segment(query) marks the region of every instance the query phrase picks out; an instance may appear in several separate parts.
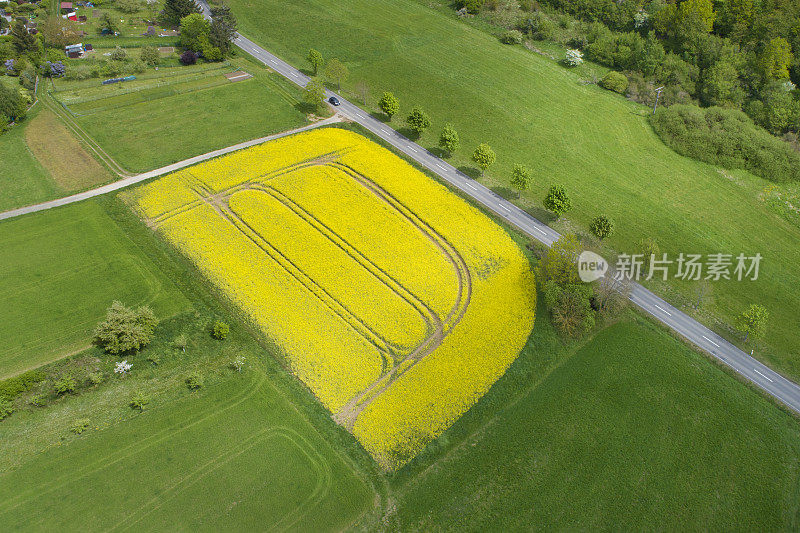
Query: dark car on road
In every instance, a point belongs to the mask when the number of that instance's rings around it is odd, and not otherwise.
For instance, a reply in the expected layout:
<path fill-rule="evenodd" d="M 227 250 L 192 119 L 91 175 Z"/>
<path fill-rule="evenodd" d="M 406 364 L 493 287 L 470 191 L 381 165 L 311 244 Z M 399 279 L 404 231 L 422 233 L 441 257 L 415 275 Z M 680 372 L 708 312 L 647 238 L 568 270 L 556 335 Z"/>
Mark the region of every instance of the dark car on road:
<path fill-rule="evenodd" d="M 340 101 L 335 96 L 331 96 L 328 100 L 330 104 L 331 104 L 334 106 L 338 106 L 340 105 Z"/>

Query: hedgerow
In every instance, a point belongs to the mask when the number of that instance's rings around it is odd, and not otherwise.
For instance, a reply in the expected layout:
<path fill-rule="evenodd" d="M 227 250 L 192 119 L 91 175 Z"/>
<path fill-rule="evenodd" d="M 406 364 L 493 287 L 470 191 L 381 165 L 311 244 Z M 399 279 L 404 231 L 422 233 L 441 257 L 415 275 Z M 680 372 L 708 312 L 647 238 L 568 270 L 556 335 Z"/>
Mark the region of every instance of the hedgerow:
<path fill-rule="evenodd" d="M 652 124 L 656 132 L 665 143 L 680 154 L 731 169 L 745 169 L 763 178 L 777 182 L 795 181 L 800 179 L 800 154 L 789 145 L 756 125 L 746 114 L 738 110 L 715 107 L 703 109 L 690 105 L 675 105 L 661 110 L 652 117 Z"/>

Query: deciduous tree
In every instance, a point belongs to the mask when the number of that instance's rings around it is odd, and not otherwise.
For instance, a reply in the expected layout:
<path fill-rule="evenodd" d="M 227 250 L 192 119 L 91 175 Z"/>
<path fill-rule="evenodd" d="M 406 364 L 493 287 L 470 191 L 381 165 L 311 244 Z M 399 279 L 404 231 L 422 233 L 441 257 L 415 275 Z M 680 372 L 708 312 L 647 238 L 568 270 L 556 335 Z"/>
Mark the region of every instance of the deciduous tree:
<path fill-rule="evenodd" d="M 447 123 L 440 135 L 439 144 L 440 147 L 451 155 L 459 148 L 460 144 L 459 136 L 453 125 L 449 123 Z"/>
<path fill-rule="evenodd" d="M 419 106 L 415 106 L 407 118 L 406 121 L 410 129 L 415 132 L 416 135 L 421 135 L 431 124 L 430 117 Z"/>
<path fill-rule="evenodd" d="M 327 80 L 336 82 L 337 86 L 337 90 L 340 90 L 341 84 L 342 82 L 346 81 L 349 75 L 349 70 L 342 62 L 335 58 L 332 58 L 327 64 L 325 68 L 325 76 Z"/>
<path fill-rule="evenodd" d="M 314 76 L 318 75 L 320 67 L 322 67 L 324 63 L 324 59 L 321 53 L 313 48 L 309 50 L 306 60 L 312 65 Z"/>
<path fill-rule="evenodd" d="M 78 43 L 80 40 L 79 28 L 77 23 L 73 21 L 54 16 L 50 16 L 43 21 L 39 26 L 40 31 L 44 37 L 46 45 L 62 48 L 70 44 Z"/>
<path fill-rule="evenodd" d="M 496 160 L 496 154 L 487 143 L 481 143 L 474 151 L 472 155 L 472 161 L 477 164 L 483 174 Z"/>
<path fill-rule="evenodd" d="M 538 278 L 543 285 L 550 280 L 561 287 L 571 284 L 580 283 L 577 266 L 578 257 L 583 249 L 576 235 L 572 234 L 567 234 L 560 237 L 547 251 L 540 262 L 538 269 Z"/>
<path fill-rule="evenodd" d="M 515 164 L 512 170 L 510 182 L 511 185 L 519 194 L 528 188 L 532 179 L 530 169 L 529 169 L 523 165 Z"/>
<path fill-rule="evenodd" d="M 571 209 L 571 200 L 563 186 L 559 185 L 553 185 L 550 188 L 543 202 L 545 208 L 553 213 L 557 218 Z"/>
<path fill-rule="evenodd" d="M 325 88 L 319 80 L 313 79 L 306 84 L 303 94 L 304 101 L 313 107 L 316 112 L 320 107 L 321 106 L 325 96 Z"/>
<path fill-rule="evenodd" d="M 108 310 L 106 317 L 96 328 L 94 334 L 94 342 L 108 353 L 117 354 L 130 351 L 135 351 L 147 345 L 151 340 L 158 322 L 152 310 L 146 306 L 133 309 L 126 307 L 120 301 L 115 301 Z"/>
<path fill-rule="evenodd" d="M 383 93 L 378 103 L 380 109 L 390 120 L 399 110 L 399 101 L 397 97 L 391 92 L 387 92 L 389 91 Z"/>
<path fill-rule="evenodd" d="M 738 318 L 738 329 L 745 334 L 745 342 L 750 338 L 758 339 L 763 337 L 769 320 L 769 313 L 766 308 L 758 304 L 751 304 Z"/>
<path fill-rule="evenodd" d="M 181 19 L 180 24 L 180 36 L 179 45 L 185 49 L 199 52 L 209 45 L 210 24 L 200 13 L 192 13 Z"/>

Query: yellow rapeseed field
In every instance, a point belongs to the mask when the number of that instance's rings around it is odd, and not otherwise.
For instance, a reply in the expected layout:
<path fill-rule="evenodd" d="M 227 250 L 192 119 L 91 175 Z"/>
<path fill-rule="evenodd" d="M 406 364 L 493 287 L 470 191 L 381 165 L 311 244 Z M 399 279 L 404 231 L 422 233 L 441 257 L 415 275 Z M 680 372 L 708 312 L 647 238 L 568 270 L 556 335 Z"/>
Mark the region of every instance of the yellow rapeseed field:
<path fill-rule="evenodd" d="M 225 156 L 161 178 L 127 194 L 142 217 L 177 247 L 281 350 L 290 369 L 387 470 L 404 465 L 475 403 L 507 369 L 526 342 L 534 322 L 535 286 L 529 262 L 506 232 L 487 217 L 385 149 L 350 131 L 329 127 L 298 134 Z"/>

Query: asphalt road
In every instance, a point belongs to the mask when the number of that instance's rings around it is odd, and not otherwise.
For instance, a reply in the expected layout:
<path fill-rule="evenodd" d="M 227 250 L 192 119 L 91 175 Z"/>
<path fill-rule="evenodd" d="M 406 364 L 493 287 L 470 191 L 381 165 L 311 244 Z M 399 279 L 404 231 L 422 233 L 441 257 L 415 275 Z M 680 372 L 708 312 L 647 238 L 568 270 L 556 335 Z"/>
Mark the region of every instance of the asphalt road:
<path fill-rule="evenodd" d="M 632 303 L 704 351 L 708 353 L 796 412 L 800 413 L 800 386 L 767 367 L 726 340 L 638 284 L 631 284 L 630 299 Z M 548 246 L 559 238 L 560 234 L 516 206 L 467 176 L 445 161 L 437 157 L 337 94 L 328 90 L 326 98 L 336 96 L 340 102 L 338 110 L 341 114 L 358 123 L 438 176 L 529 236 Z M 301 72 L 243 36 L 239 35 L 235 42 L 238 46 L 263 63 L 302 88 L 310 79 Z"/>

